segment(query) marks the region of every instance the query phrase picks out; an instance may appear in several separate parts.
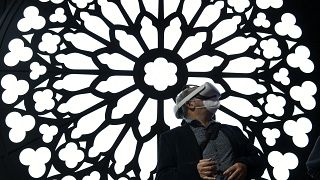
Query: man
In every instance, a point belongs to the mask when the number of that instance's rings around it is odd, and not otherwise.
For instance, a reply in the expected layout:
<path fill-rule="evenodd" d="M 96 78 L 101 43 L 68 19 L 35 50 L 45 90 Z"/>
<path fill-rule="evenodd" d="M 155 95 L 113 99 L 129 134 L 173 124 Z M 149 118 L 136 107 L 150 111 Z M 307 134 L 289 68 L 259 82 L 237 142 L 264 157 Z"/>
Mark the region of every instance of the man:
<path fill-rule="evenodd" d="M 183 118 L 184 122 L 182 126 L 173 129 L 164 133 L 160 136 L 158 154 L 157 176 L 155 180 L 197 180 L 201 179 L 210 180 L 242 180 L 261 177 L 264 170 L 266 161 L 261 155 L 261 153 L 256 147 L 252 145 L 239 128 L 233 126 L 221 124 L 214 120 L 214 115 L 220 105 L 219 101 L 220 95 L 219 91 L 210 83 L 206 83 L 201 86 L 188 87 L 179 94 L 176 98 L 176 104 L 174 111 L 177 118 Z"/>

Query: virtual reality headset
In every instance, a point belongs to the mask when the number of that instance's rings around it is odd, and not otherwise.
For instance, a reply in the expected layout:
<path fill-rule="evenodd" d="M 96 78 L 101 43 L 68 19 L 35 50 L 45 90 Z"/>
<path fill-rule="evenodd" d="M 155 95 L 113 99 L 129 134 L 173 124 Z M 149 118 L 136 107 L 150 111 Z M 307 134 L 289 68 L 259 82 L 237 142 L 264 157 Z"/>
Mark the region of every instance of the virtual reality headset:
<path fill-rule="evenodd" d="M 174 107 L 174 113 L 177 118 L 182 118 L 182 113 L 183 115 L 182 109 L 181 107 L 188 101 L 193 98 L 196 97 L 196 98 L 205 100 L 206 99 L 212 99 L 216 101 L 218 101 L 221 95 L 217 88 L 210 83 L 207 82 L 202 85 L 198 87 L 183 98 L 178 102 L 176 99 L 176 104 Z M 183 94 L 188 88 L 179 93 L 177 97 L 177 98 Z"/>

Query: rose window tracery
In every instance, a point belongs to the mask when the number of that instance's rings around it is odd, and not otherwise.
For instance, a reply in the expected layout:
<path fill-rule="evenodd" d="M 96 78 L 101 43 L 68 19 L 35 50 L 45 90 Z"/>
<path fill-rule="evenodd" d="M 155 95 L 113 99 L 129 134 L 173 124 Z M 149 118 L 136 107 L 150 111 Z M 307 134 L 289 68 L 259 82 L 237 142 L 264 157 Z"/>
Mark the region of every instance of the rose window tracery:
<path fill-rule="evenodd" d="M 180 125 L 181 121 L 175 118 L 173 113 L 174 99 L 186 84 L 201 84 L 208 81 L 215 84 L 222 94 L 221 107 L 216 114 L 217 120 L 223 123 L 239 126 L 250 140 L 263 152 L 269 163 L 261 179 L 287 179 L 304 171 L 305 154 L 314 122 L 310 115 L 316 108 L 317 85 L 310 77 L 315 68 L 310 56 L 310 50 L 298 40 L 304 34 L 296 22 L 295 16 L 283 8 L 285 2 L 281 0 L 122 0 L 31 0 L 20 2 L 14 7 L 17 11 L 8 20 L 8 31 L 4 33 L 0 51 L 1 63 L 1 117 L 8 151 L 18 151 L 15 155 L 21 169 L 25 171 L 29 178 L 73 180 L 74 179 L 92 180 L 101 179 L 154 179 L 157 159 L 157 139 L 162 132 Z"/>

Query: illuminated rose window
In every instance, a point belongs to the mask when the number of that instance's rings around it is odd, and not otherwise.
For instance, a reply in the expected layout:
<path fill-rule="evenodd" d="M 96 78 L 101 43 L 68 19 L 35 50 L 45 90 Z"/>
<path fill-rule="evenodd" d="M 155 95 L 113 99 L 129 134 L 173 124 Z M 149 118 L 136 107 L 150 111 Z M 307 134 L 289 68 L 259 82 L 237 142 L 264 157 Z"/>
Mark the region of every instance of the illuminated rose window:
<path fill-rule="evenodd" d="M 262 150 L 269 163 L 262 178 L 267 179 L 285 179 L 305 171 L 304 163 L 307 158 L 301 154 L 308 145 L 313 122 L 309 115 L 316 107 L 315 95 L 318 87 L 307 74 L 311 74 L 314 68 L 309 49 L 298 41 L 303 34 L 293 14 L 282 9 L 283 0 L 266 1 L 262 0 L 183 0 L 118 0 L 30 0 L 17 5 L 18 9 L 8 26 L 10 33 L 5 34 L 4 46 L 1 50 L 1 82 L 1 107 L 7 107 L 2 110 L 8 151 L 19 151 L 14 155 L 22 171 L 32 178 L 69 180 L 74 179 L 154 179 L 157 157 L 157 139 L 163 131 L 179 126 L 181 122 L 173 116 L 174 97 L 187 84 L 202 84 L 206 82 L 214 83 L 222 94 L 221 106 L 216 115 L 218 121 L 240 127 L 253 143 Z"/>

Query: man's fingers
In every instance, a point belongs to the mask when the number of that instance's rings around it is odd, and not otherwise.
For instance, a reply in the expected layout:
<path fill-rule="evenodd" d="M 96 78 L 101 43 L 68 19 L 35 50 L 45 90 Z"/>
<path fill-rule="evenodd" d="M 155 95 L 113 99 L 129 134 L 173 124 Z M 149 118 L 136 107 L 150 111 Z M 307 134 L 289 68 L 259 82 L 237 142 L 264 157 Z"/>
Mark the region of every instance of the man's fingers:
<path fill-rule="evenodd" d="M 198 164 L 197 163 L 197 167 L 199 170 L 204 168 L 205 167 L 209 167 L 214 165 L 214 162 L 205 160 L 200 160 Z"/>
<path fill-rule="evenodd" d="M 204 171 L 202 172 L 201 173 L 201 174 L 207 176 L 211 176 L 212 175 L 212 171 Z"/>
<path fill-rule="evenodd" d="M 200 169 L 199 172 L 200 175 L 211 176 L 215 173 L 216 169 L 212 166 L 208 167 L 205 167 Z"/>
<path fill-rule="evenodd" d="M 238 171 L 236 171 L 232 172 L 232 173 L 228 178 L 227 180 L 238 180 L 238 178 L 237 178 L 239 174 L 238 175 Z"/>
<path fill-rule="evenodd" d="M 215 173 L 216 169 L 216 163 L 211 159 L 202 159 L 202 161 L 201 159 L 197 165 L 197 168 L 200 176 L 202 179 L 209 180 L 215 180 L 215 178 L 211 176 Z"/>
<path fill-rule="evenodd" d="M 205 166 L 207 167 L 202 167 L 202 170 L 205 171 L 211 171 L 217 168 L 214 167 L 216 166 Z"/>
<path fill-rule="evenodd" d="M 210 158 L 211 159 L 202 159 L 198 162 L 216 162 Z"/>
<path fill-rule="evenodd" d="M 224 171 L 223 175 L 228 176 L 230 176 L 232 173 L 233 172 L 236 170 L 234 166 L 229 167 L 226 171 Z"/>
<path fill-rule="evenodd" d="M 200 166 L 209 166 L 214 165 L 217 163 L 215 161 L 209 160 L 200 160 L 199 163 Z"/>
<path fill-rule="evenodd" d="M 207 180 L 216 180 L 216 178 L 215 177 L 211 177 L 205 176 L 206 177 L 202 177 L 202 179 Z"/>

